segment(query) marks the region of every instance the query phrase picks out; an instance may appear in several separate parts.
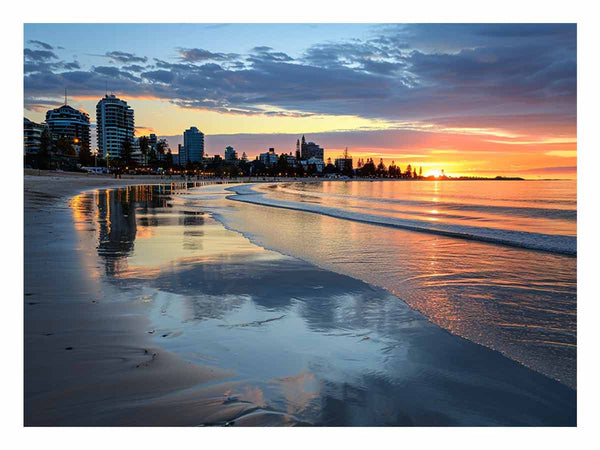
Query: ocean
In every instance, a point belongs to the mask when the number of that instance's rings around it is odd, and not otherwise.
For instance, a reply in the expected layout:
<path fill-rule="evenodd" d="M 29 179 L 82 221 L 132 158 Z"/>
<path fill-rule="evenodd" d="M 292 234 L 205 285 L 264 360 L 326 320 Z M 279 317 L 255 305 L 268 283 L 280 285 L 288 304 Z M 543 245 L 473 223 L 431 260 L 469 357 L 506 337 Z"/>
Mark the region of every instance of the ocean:
<path fill-rule="evenodd" d="M 187 207 L 197 206 L 209 211 L 228 228 L 240 232 L 256 244 L 306 261 L 321 267 L 384 288 L 448 332 L 497 351 L 511 359 L 576 389 L 576 263 L 577 205 L 575 181 L 390 181 L 346 181 L 301 182 L 205 187 L 183 197 Z M 385 309 L 377 320 L 386 321 Z"/>

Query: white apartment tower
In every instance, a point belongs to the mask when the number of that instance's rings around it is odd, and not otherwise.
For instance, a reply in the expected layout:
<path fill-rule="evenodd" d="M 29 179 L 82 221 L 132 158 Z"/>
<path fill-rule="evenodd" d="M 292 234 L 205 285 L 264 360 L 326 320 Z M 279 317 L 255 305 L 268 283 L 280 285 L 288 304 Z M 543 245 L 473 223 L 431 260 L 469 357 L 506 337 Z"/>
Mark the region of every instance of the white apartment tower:
<path fill-rule="evenodd" d="M 128 106 L 126 102 L 113 95 L 107 95 L 99 101 L 96 108 L 97 120 L 97 142 L 99 151 L 105 159 L 108 153 L 109 158 L 121 157 L 121 151 L 124 141 L 128 140 L 133 143 L 134 137 L 134 111 Z"/>

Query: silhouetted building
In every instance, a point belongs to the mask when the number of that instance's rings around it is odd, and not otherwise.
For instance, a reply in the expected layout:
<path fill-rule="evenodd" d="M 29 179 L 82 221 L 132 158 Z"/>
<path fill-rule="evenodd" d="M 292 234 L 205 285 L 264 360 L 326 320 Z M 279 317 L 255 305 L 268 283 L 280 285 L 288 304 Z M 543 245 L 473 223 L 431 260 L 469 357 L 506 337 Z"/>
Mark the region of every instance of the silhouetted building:
<path fill-rule="evenodd" d="M 180 153 L 180 164 L 184 166 L 189 163 L 202 162 L 204 155 L 204 134 L 195 127 L 191 127 L 183 133 L 184 139 L 184 143 L 182 149 L 182 153 Z"/>
<path fill-rule="evenodd" d="M 278 157 L 275 153 L 275 149 L 273 148 L 269 148 L 269 151 L 265 153 L 261 153 L 259 156 L 259 160 L 267 167 L 271 167 L 277 164 Z"/>
<path fill-rule="evenodd" d="M 156 134 L 153 134 L 153 133 L 149 135 L 148 140 L 148 144 L 150 148 L 156 151 L 157 147 L 158 140 Z"/>
<path fill-rule="evenodd" d="M 58 108 L 47 111 L 46 116 L 46 124 L 54 139 L 62 138 L 68 138 L 78 149 L 85 149 L 89 151 L 90 147 L 90 122 L 88 114 L 73 108 L 65 104 Z"/>
<path fill-rule="evenodd" d="M 342 172 L 347 169 L 353 170 L 353 162 L 352 158 L 338 158 L 336 159 L 335 160 L 335 167 L 341 172 Z"/>
<path fill-rule="evenodd" d="M 301 159 L 305 159 L 307 160 L 310 158 L 316 158 L 322 160 L 324 159 L 324 150 L 318 145 L 313 142 L 309 142 L 307 143 L 304 136 L 302 136 L 301 149 Z"/>
<path fill-rule="evenodd" d="M 335 165 L 336 167 L 340 172 L 349 171 L 353 170 L 353 162 L 352 158 L 349 154 L 347 148 L 346 148 L 343 156 L 340 158 L 335 159 Z"/>
<path fill-rule="evenodd" d="M 237 153 L 233 147 L 229 146 L 227 146 L 224 154 L 225 158 L 223 158 L 227 161 L 233 161 L 238 159 L 237 157 Z"/>
<path fill-rule="evenodd" d="M 126 102 L 112 95 L 107 95 L 99 101 L 96 107 L 97 123 L 97 140 L 99 152 L 106 158 L 107 153 L 110 158 L 116 158 L 120 157 L 124 142 L 128 140 L 133 143 L 135 131 L 134 124 L 134 111 Z"/>
<path fill-rule="evenodd" d="M 308 171 L 311 166 L 315 166 L 314 167 L 317 173 L 322 173 L 325 166 L 325 164 L 323 160 L 315 157 L 311 157 L 306 160 L 302 160 L 301 162 L 304 168 L 304 169 Z"/>
<path fill-rule="evenodd" d="M 27 154 L 36 153 L 40 151 L 40 141 L 41 135 L 46 126 L 45 124 L 39 124 L 28 119 L 24 117 L 24 153 Z"/>
<path fill-rule="evenodd" d="M 288 167 L 292 167 L 293 168 L 297 167 L 298 163 L 296 156 L 294 156 L 291 152 L 288 154 L 283 154 L 284 158 L 285 157 L 287 164 Z"/>

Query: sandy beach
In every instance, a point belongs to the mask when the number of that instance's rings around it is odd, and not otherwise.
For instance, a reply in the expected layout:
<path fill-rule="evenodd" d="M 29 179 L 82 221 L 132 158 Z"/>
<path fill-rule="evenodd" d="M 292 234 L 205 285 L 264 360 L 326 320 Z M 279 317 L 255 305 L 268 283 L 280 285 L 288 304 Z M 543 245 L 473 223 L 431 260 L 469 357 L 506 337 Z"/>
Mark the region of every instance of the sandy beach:
<path fill-rule="evenodd" d="M 385 290 L 255 245 L 240 234 L 227 230 L 210 215 L 184 203 L 186 187 L 145 185 L 166 183 L 164 179 L 95 177 L 59 174 L 45 175 L 25 174 L 25 238 L 24 335 L 25 356 L 25 426 L 196 426 L 200 425 L 439 426 L 457 425 L 570 426 L 576 425 L 576 392 L 495 352 L 444 331 Z"/>

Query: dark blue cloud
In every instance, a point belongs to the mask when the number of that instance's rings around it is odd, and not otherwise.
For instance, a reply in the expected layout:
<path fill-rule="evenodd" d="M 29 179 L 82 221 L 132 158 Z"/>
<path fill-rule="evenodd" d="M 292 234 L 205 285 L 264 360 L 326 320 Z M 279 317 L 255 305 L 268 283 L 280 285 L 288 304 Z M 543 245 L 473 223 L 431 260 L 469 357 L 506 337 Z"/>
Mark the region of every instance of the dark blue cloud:
<path fill-rule="evenodd" d="M 37 40 L 28 40 L 27 43 L 35 45 L 46 50 L 53 50 L 53 46 L 44 42 Z"/>
<path fill-rule="evenodd" d="M 24 50 L 24 55 L 26 60 L 39 62 L 48 61 L 52 59 L 58 59 L 58 56 L 54 52 L 47 50 L 34 50 L 26 48 Z"/>
<path fill-rule="evenodd" d="M 196 48 L 180 48 L 179 51 L 181 61 L 192 62 L 203 62 L 208 60 L 215 61 L 225 61 L 235 59 L 239 57 L 239 55 L 231 53 L 230 54 L 218 53 L 214 53 L 204 49 Z"/>
<path fill-rule="evenodd" d="M 126 78 L 135 81 L 140 82 L 141 78 L 137 77 L 129 72 L 121 70 L 119 68 L 112 66 L 99 66 L 93 68 L 93 71 L 99 74 L 105 75 L 113 79 L 122 78 Z"/>
<path fill-rule="evenodd" d="M 146 68 L 142 66 L 133 64 L 134 65 L 129 65 L 121 67 L 121 70 L 125 70 L 126 71 L 140 73 L 138 72 L 142 72 L 147 69 Z"/>
<path fill-rule="evenodd" d="M 147 94 L 167 99 L 182 107 L 209 109 L 236 114 L 341 114 L 389 120 L 433 120 L 450 116 L 489 117 L 516 114 L 560 114 L 574 117 L 576 106 L 576 26 L 567 24 L 411 24 L 380 26 L 373 37 L 365 40 L 352 39 L 342 42 L 327 42 L 312 46 L 296 59 L 266 46 L 254 47 L 248 55 L 217 53 L 197 48 L 176 49 L 178 56 L 170 61 L 155 58 L 153 65 L 144 67 L 133 63 L 147 63 L 147 58 L 124 52 L 109 52 L 104 55 L 124 67 L 96 67 L 88 71 L 75 68 L 52 66 L 53 54 L 30 53 L 26 58 L 26 93 L 39 96 L 67 83 L 71 92 L 103 94 L 107 78 L 113 90 L 134 95 Z"/>
<path fill-rule="evenodd" d="M 175 74 L 171 71 L 165 70 L 158 70 L 154 71 L 143 72 L 141 75 L 144 78 L 152 82 L 158 82 L 167 84 L 173 82 L 175 78 Z"/>
<path fill-rule="evenodd" d="M 147 63 L 148 58 L 144 56 L 143 57 L 135 55 L 136 54 L 120 51 L 112 51 L 108 52 L 103 56 L 113 61 L 120 63 L 124 63 L 128 64 L 135 63 Z"/>
<path fill-rule="evenodd" d="M 431 23 L 429 24 L 396 24 L 379 26 L 379 31 L 384 38 L 406 43 L 410 48 L 425 51 L 451 51 L 484 46 L 491 46 L 504 45 L 517 46 L 524 43 L 531 44 L 536 42 L 549 44 L 576 45 L 576 24 L 537 24 L 515 23 L 495 23 L 439 24 Z"/>
<path fill-rule="evenodd" d="M 254 47 L 251 51 L 252 54 L 245 59 L 250 63 L 260 63 L 265 61 L 276 62 L 274 61 L 283 62 L 288 62 L 294 60 L 290 56 L 283 52 L 274 52 L 271 47 L 263 46 L 258 47 Z"/>
<path fill-rule="evenodd" d="M 61 61 L 54 61 L 58 59 L 56 54 L 49 50 L 33 50 L 26 48 L 24 50 L 24 73 L 27 74 L 38 72 L 50 72 L 58 70 L 72 70 L 79 69 L 81 65 L 76 61 L 71 62 Z"/>

